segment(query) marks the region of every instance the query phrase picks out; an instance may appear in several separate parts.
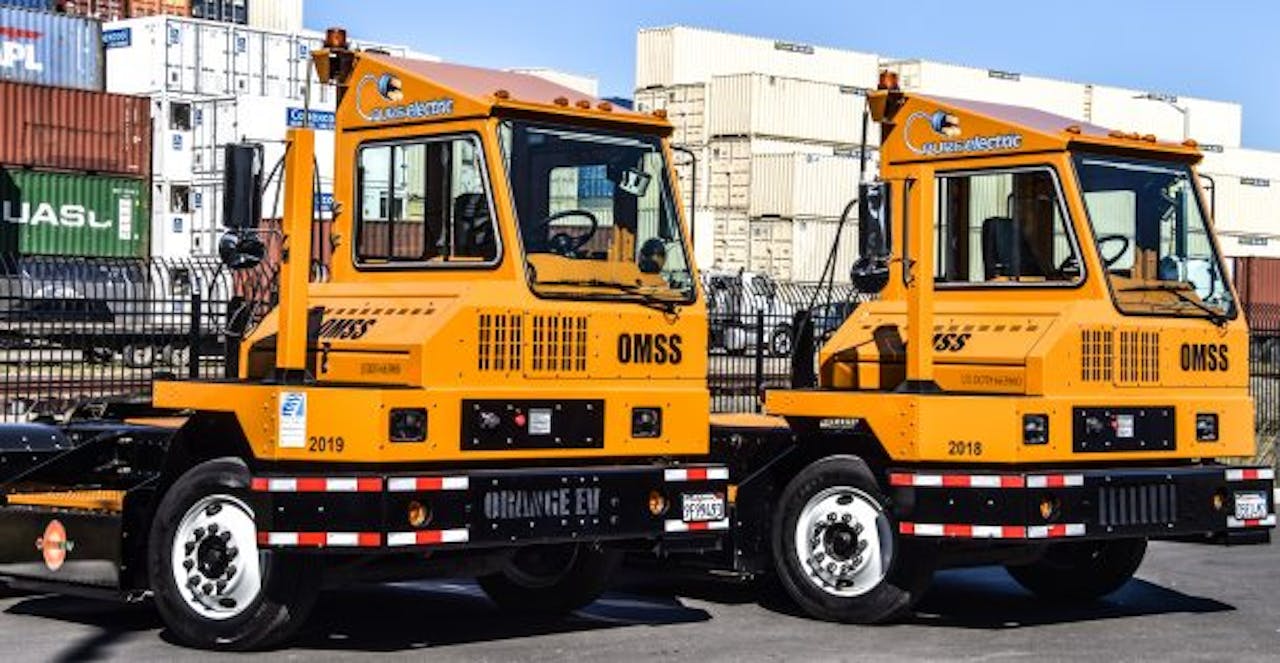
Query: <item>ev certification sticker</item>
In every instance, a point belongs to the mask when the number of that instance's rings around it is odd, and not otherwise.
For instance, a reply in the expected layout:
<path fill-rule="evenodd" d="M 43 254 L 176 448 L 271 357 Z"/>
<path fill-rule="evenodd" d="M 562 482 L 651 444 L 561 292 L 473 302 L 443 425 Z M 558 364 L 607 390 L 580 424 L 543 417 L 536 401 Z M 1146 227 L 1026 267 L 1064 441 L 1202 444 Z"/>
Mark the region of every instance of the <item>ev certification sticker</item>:
<path fill-rule="evenodd" d="M 306 442 L 307 422 L 307 394 L 303 392 L 281 392 L 279 399 L 278 428 L 278 445 L 282 448 L 303 448 Z"/>

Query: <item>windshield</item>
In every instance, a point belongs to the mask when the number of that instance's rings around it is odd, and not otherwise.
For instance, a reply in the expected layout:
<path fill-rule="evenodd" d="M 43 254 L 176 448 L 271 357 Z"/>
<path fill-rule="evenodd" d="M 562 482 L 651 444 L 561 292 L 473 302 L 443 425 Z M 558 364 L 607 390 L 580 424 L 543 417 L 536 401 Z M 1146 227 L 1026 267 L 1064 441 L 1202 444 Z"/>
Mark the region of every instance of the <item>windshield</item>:
<path fill-rule="evenodd" d="M 1227 318 L 1234 316 L 1235 304 L 1215 249 L 1189 166 L 1151 161 L 1077 154 L 1076 165 L 1097 248 L 1105 266 L 1117 305 L 1123 312 L 1151 314 Z"/>
<path fill-rule="evenodd" d="M 694 291 L 693 280 L 672 199 L 667 166 L 659 137 L 576 130 L 519 122 L 507 122 L 502 125 L 502 144 L 531 285 L 539 293 L 547 296 L 660 300 L 666 302 L 691 302 Z"/>

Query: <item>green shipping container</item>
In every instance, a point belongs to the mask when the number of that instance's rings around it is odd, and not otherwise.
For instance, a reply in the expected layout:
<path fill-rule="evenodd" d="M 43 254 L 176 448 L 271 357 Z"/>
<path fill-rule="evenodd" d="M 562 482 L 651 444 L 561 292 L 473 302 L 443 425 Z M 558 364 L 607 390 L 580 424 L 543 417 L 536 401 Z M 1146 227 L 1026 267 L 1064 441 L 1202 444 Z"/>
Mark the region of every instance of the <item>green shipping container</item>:
<path fill-rule="evenodd" d="M 145 180 L 117 177 L 56 173 L 0 168 L 0 254 L 44 255 L 137 258 L 146 257 L 149 249 L 150 211 L 149 188 Z"/>

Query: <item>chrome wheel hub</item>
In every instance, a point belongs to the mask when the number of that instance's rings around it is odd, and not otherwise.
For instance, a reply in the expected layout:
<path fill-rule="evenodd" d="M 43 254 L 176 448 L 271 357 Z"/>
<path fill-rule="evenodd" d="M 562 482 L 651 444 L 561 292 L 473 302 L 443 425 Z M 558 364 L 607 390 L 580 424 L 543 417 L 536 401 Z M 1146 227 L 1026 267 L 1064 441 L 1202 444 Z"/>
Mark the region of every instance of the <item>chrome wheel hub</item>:
<path fill-rule="evenodd" d="M 200 499 L 186 512 L 175 533 L 172 554 L 172 572 L 180 593 L 190 608 L 203 617 L 218 620 L 229 619 L 243 612 L 258 596 L 262 584 L 261 565 L 253 512 L 244 502 L 228 495 L 213 495 Z"/>

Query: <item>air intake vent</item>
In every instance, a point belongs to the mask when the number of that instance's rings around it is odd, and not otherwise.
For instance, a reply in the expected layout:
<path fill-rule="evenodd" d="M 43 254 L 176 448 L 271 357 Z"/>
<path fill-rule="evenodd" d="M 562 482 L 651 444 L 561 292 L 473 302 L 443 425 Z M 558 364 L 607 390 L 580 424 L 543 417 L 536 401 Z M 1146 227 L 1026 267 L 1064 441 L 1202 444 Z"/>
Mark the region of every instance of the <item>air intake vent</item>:
<path fill-rule="evenodd" d="M 496 313 L 481 313 L 479 317 L 478 330 L 478 370 L 483 371 L 509 372 L 522 370 L 523 348 L 523 332 L 524 316 L 520 314 Z"/>
<path fill-rule="evenodd" d="M 1176 487 L 1171 484 L 1149 484 L 1147 485 L 1113 486 L 1102 486 L 1099 491 L 1098 522 L 1105 527 L 1114 527 L 1163 525 L 1176 522 L 1177 514 L 1177 500 Z"/>
<path fill-rule="evenodd" d="M 1082 330 L 1081 353 L 1081 379 L 1086 382 L 1111 382 L 1113 378 L 1114 352 L 1114 331 L 1102 329 L 1090 330 Z"/>
<path fill-rule="evenodd" d="M 587 371 L 588 335 L 588 318 L 584 316 L 569 316 L 537 315 L 531 317 L 531 358 L 529 370 L 535 373 L 582 373 Z"/>
<path fill-rule="evenodd" d="M 1160 380 L 1159 361 L 1159 333 L 1143 331 L 1121 331 L 1120 339 L 1119 383 L 1140 384 L 1156 383 Z"/>

